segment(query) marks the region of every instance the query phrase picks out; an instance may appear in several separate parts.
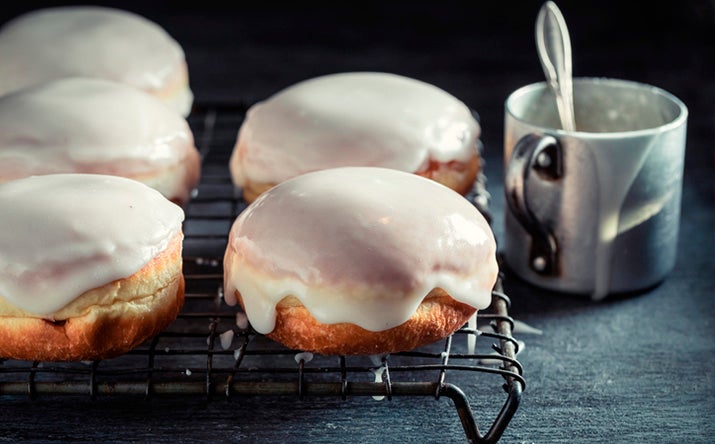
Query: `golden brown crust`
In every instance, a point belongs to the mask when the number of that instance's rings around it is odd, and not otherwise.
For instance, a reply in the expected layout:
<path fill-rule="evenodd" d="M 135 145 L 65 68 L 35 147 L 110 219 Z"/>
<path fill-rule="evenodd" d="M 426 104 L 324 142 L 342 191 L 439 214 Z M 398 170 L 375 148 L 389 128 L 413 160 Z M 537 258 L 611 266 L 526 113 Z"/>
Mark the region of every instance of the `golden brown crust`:
<path fill-rule="evenodd" d="M 467 163 L 454 161 L 446 163 L 441 163 L 432 161 L 425 171 L 418 171 L 415 174 L 431 179 L 448 187 L 465 196 L 471 189 L 481 168 L 481 163 L 479 154 L 475 151 L 473 156 Z M 248 203 L 252 203 L 258 196 L 267 191 L 276 185 L 275 183 L 266 183 L 254 182 L 246 178 L 246 182 L 242 189 L 243 199 Z"/>
<path fill-rule="evenodd" d="M 267 191 L 278 184 L 272 183 L 260 183 L 251 181 L 247 179 L 245 184 L 242 188 L 242 194 L 243 198 L 247 203 L 251 203 L 259 197 L 263 193 Z"/>
<path fill-rule="evenodd" d="M 379 332 L 371 332 L 351 323 L 325 324 L 318 322 L 302 304 L 294 297 L 285 298 L 278 304 L 275 329 L 266 336 L 292 349 L 328 355 L 371 355 L 392 353 L 410 350 L 432 343 L 448 336 L 463 326 L 477 310 L 472 307 L 456 301 L 440 288 L 435 288 L 425 298 L 411 318 L 401 325 Z M 240 293 L 236 291 L 239 302 L 243 305 Z"/>
<path fill-rule="evenodd" d="M 161 331 L 177 317 L 184 300 L 184 278 L 181 269 L 181 236 L 180 232 L 167 249 L 132 276 L 112 282 L 102 287 L 88 291 L 75 300 L 73 310 L 67 317 L 53 316 L 49 319 L 35 317 L 22 313 L 0 314 L 0 357 L 27 360 L 60 361 L 105 359 L 125 353 Z M 103 293 L 122 296 L 109 303 L 105 297 L 97 297 Z M 92 305 L 83 304 L 82 298 L 89 298 L 97 302 Z"/>
<path fill-rule="evenodd" d="M 159 99 L 167 101 L 172 99 L 175 96 L 179 94 L 184 90 L 189 87 L 189 76 L 187 63 L 184 61 L 176 66 L 173 72 L 161 89 L 149 88 L 145 89 L 147 93 L 157 96 Z"/>
<path fill-rule="evenodd" d="M 465 196 L 472 188 L 479 172 L 481 168 L 481 162 L 479 154 L 475 152 L 472 158 L 467 163 L 459 162 L 439 163 L 433 162 L 426 171 L 419 171 L 416 174 L 429 178 L 450 188 Z"/>

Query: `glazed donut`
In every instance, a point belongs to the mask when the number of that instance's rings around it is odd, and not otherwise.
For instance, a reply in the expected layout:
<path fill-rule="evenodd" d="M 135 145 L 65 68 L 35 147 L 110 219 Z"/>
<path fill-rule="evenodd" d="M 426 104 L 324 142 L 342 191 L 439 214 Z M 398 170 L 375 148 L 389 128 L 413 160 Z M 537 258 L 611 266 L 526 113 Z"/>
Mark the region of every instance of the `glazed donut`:
<path fill-rule="evenodd" d="M 303 173 L 341 166 L 370 166 L 392 168 L 428 177 L 465 195 L 470 190 L 480 169 L 480 159 L 477 146 L 481 128 L 465 104 L 443 90 L 424 82 L 393 74 L 374 72 L 351 72 L 328 75 L 307 80 L 294 85 L 251 107 L 239 130 L 230 162 L 231 175 L 235 184 L 243 190 L 244 197 L 249 203 L 263 192 L 281 182 Z"/>
<path fill-rule="evenodd" d="M 224 299 L 230 305 L 240 303 L 253 329 L 290 348 L 324 354 L 353 355 L 374 355 L 409 350 L 444 338 L 465 324 L 476 311 L 489 306 L 498 271 L 494 236 L 486 220 L 467 199 L 439 183 L 410 173 L 379 167 L 343 167 L 308 173 L 286 181 L 267 191 L 238 216 L 231 228 L 224 258 Z"/>
<path fill-rule="evenodd" d="M 123 84 L 96 78 L 63 78 L 32 86 L 0 97 L 0 183 L 29 176 L 56 173 L 90 173 L 115 175 L 135 179 L 155 188 L 168 198 L 181 205 L 187 202 L 200 177 L 200 157 L 190 128 L 185 119 L 168 108 L 152 95 Z"/>
<path fill-rule="evenodd" d="M 27 360 L 67 361 L 104 359 L 125 353 L 160 331 L 177 317 L 184 300 L 184 280 L 182 272 L 182 231 L 183 211 L 156 191 L 136 181 L 115 176 L 84 174 L 58 174 L 32 177 L 0 184 L 0 208 L 9 209 L 0 212 L 0 346 L 0 357 Z"/>
<path fill-rule="evenodd" d="M 76 76 L 102 78 L 126 84 L 153 94 L 184 116 L 190 113 L 193 100 L 193 95 L 189 87 L 188 70 L 183 49 L 167 32 L 158 25 L 132 12 L 111 8 L 95 6 L 62 6 L 35 10 L 16 17 L 0 29 L 0 95 L 31 85 L 61 77 Z"/>

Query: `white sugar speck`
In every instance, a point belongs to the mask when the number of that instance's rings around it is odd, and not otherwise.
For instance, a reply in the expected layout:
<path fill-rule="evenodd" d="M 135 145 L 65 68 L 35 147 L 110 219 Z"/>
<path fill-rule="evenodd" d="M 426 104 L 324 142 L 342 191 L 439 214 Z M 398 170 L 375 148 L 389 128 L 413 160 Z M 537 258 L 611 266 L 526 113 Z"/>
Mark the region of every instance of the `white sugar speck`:
<path fill-rule="evenodd" d="M 215 267 L 219 265 L 218 260 L 211 258 L 196 257 L 195 261 L 197 265 L 202 265 Z"/>

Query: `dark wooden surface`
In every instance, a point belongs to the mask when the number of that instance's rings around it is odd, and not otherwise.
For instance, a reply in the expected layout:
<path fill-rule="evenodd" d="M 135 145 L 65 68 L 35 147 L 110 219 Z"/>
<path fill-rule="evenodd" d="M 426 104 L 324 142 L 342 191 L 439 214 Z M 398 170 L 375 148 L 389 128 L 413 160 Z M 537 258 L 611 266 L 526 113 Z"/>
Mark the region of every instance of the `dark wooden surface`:
<path fill-rule="evenodd" d="M 596 302 L 532 289 L 507 273 L 506 288 L 513 301 L 511 315 L 543 331 L 543 335 L 516 335 L 527 344 L 520 357 L 527 383 L 522 402 L 501 440 L 508 443 L 599 442 L 715 442 L 715 245 L 713 151 L 715 139 L 715 4 L 710 0 L 654 2 L 559 1 L 572 35 L 575 75 L 615 77 L 655 84 L 680 97 L 690 109 L 678 261 L 667 281 L 648 292 Z M 278 4 L 219 6 L 209 1 L 180 6 L 167 1 L 147 5 L 137 2 L 112 4 L 142 13 L 162 25 L 184 45 L 197 102 L 251 103 L 297 81 L 320 74 L 354 70 L 393 71 L 433 83 L 461 98 L 481 115 L 495 232 L 501 240 L 504 207 L 502 181 L 503 101 L 512 89 L 543 78 L 534 46 L 533 25 L 540 2 L 476 2 L 467 8 L 450 2 L 420 3 L 352 3 L 340 7 Z M 311 399 L 305 401 L 256 398 L 210 401 L 196 398 L 151 400 L 42 398 L 37 401 L 13 397 L 0 400 L 0 442 L 32 441 L 155 442 L 464 442 L 464 433 L 448 399 L 395 399 L 391 401 Z M 4 8 L 2 20 L 38 4 Z M 480 388 L 466 382 L 467 390 L 479 392 Z"/>

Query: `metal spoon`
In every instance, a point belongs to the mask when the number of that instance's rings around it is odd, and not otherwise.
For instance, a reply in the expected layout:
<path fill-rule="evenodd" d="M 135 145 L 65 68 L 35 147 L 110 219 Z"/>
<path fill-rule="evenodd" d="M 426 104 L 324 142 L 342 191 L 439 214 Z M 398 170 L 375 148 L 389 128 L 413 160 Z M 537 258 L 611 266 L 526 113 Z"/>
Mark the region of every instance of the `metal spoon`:
<path fill-rule="evenodd" d="M 570 131 L 575 131 L 575 121 L 573 105 L 572 58 L 570 38 L 565 20 L 558 7 L 551 1 L 547 1 L 541 8 L 538 14 L 536 22 L 536 41 L 538 54 L 548 83 L 555 95 L 557 103 L 557 107 L 563 130 Z"/>

